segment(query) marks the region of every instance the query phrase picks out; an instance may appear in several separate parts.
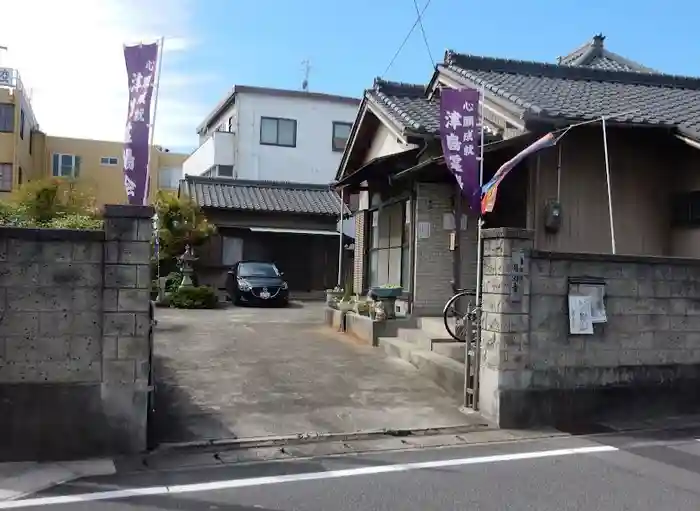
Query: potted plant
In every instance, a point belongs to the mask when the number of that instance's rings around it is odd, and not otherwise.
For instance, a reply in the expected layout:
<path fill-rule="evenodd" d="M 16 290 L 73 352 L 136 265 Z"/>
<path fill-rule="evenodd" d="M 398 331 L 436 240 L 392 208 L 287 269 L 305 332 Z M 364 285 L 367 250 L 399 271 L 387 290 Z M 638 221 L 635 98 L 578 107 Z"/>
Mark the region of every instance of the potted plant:
<path fill-rule="evenodd" d="M 326 290 L 326 303 L 331 307 L 337 304 L 337 302 L 341 299 L 344 294 L 344 290 L 341 287 L 337 286 L 332 289 Z"/>
<path fill-rule="evenodd" d="M 353 304 L 352 295 L 349 287 L 346 287 L 345 291 L 338 305 L 338 309 L 344 312 L 347 312 L 353 309 L 354 305 Z"/>
<path fill-rule="evenodd" d="M 374 300 L 381 299 L 395 299 L 399 297 L 403 294 L 403 290 L 402 286 L 398 285 L 393 285 L 387 284 L 382 286 L 372 287 L 369 294 Z"/>

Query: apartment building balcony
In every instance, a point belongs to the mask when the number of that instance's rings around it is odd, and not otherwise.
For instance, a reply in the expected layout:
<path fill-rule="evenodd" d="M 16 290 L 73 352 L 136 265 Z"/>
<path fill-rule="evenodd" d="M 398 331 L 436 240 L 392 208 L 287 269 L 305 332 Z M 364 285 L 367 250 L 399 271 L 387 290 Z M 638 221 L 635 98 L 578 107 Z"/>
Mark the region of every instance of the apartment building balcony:
<path fill-rule="evenodd" d="M 231 132 L 219 131 L 215 131 L 187 158 L 183 164 L 183 172 L 187 175 L 201 175 L 209 177 L 225 177 L 236 178 L 235 165 L 235 134 Z"/>

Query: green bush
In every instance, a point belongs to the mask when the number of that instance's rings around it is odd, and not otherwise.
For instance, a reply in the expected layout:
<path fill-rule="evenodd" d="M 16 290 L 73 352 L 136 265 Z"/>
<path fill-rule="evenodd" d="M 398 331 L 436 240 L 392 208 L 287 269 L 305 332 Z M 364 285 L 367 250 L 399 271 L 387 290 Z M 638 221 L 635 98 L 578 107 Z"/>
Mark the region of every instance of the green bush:
<path fill-rule="evenodd" d="M 166 278 L 165 291 L 169 293 L 175 292 L 179 287 L 182 282 L 183 278 L 182 274 L 178 272 L 173 272 L 168 274 Z"/>
<path fill-rule="evenodd" d="M 218 303 L 218 297 L 212 288 L 205 286 L 195 287 L 188 286 L 178 289 L 170 294 L 170 306 L 174 308 L 189 309 L 212 309 L 217 307 Z"/>

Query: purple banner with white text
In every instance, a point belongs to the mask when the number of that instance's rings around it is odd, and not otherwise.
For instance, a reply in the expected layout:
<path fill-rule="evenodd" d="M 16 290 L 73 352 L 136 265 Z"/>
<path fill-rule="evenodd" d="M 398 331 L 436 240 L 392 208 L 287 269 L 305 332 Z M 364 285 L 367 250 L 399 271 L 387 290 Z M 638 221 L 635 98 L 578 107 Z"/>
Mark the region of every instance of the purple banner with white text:
<path fill-rule="evenodd" d="M 125 131 L 123 158 L 124 184 L 129 204 L 136 205 L 144 205 L 148 203 L 149 168 L 151 117 L 151 103 L 156 77 L 157 61 L 159 54 L 159 47 L 158 43 L 124 46 L 124 53 L 129 85 L 129 105 Z"/>
<path fill-rule="evenodd" d="M 478 112 L 479 106 L 479 91 L 472 89 L 457 90 L 444 87 L 440 93 L 440 135 L 445 163 L 453 174 L 464 196 L 468 201 L 471 212 L 479 214 L 480 210 L 479 156 L 481 139 L 481 129 Z"/>

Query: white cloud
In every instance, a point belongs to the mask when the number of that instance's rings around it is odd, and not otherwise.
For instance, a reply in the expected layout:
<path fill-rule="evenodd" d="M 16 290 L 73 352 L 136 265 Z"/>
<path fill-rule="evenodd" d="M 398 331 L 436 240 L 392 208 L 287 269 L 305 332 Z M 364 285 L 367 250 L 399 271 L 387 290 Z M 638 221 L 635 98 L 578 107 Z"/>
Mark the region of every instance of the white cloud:
<path fill-rule="evenodd" d="M 196 126 L 208 111 L 207 106 L 197 102 L 193 83 L 207 77 L 190 78 L 185 70 L 178 70 L 177 59 L 196 43 L 190 19 L 195 0 L 22 0 L 2 2 L 2 18 L 13 22 L 4 24 L 0 36 L 0 44 L 10 49 L 2 57 L 2 65 L 17 68 L 26 87 L 31 90 L 33 109 L 42 130 L 51 135 L 110 140 L 122 140 L 127 107 L 127 79 L 123 55 L 123 45 L 140 41 L 152 41 L 165 36 L 163 66 L 155 131 L 155 142 L 173 148 L 196 146 Z"/>

